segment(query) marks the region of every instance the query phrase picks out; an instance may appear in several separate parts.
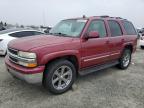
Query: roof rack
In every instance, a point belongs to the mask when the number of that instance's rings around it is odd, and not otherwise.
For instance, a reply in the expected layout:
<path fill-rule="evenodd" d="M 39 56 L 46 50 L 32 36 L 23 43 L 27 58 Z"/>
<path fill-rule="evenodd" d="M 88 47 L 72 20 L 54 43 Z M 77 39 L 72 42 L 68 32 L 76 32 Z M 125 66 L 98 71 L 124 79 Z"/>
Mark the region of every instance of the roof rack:
<path fill-rule="evenodd" d="M 114 17 L 117 19 L 122 19 L 124 18 L 118 17 Z"/>
<path fill-rule="evenodd" d="M 94 16 L 92 17 L 97 17 L 106 18 L 110 18 L 117 19 L 128 20 L 121 17 L 112 17 L 107 15 L 103 15 L 101 16 Z"/>
<path fill-rule="evenodd" d="M 117 19 L 128 20 L 121 17 L 109 17 L 112 18 Z"/>

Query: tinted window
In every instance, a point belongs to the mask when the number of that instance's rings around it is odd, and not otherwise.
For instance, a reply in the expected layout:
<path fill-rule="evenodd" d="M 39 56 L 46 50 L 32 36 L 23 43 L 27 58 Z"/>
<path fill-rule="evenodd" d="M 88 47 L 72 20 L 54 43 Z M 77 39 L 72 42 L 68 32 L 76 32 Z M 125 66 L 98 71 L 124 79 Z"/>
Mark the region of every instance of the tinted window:
<path fill-rule="evenodd" d="M 127 21 L 124 21 L 123 24 L 125 29 L 127 33 L 127 35 L 136 35 L 137 34 L 135 29 L 132 23 Z"/>
<path fill-rule="evenodd" d="M 40 32 L 34 31 L 34 33 L 33 31 L 34 35 L 38 35 L 45 34 Z"/>
<path fill-rule="evenodd" d="M 88 32 L 92 31 L 96 31 L 99 32 L 100 37 L 105 37 L 106 35 L 106 31 L 104 21 L 100 20 L 94 20 L 96 21 L 92 21 L 88 29 Z"/>
<path fill-rule="evenodd" d="M 12 32 L 14 32 L 19 31 L 24 29 L 18 28 L 15 29 L 9 29 L 0 31 L 0 34 L 4 34 Z"/>
<path fill-rule="evenodd" d="M 119 22 L 113 21 L 108 21 L 111 33 L 112 36 L 121 36 L 122 34 L 122 32 L 119 24 L 117 23 Z"/>
<path fill-rule="evenodd" d="M 10 36 L 21 38 L 19 37 L 25 37 L 35 35 L 39 35 L 34 33 L 36 32 L 34 31 L 20 31 L 22 32 L 18 32 L 10 34 Z"/>

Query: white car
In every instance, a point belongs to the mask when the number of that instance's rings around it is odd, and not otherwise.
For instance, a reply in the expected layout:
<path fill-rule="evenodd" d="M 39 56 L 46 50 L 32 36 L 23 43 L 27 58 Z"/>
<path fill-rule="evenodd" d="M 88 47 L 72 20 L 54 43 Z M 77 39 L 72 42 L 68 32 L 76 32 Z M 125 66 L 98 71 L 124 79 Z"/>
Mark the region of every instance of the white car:
<path fill-rule="evenodd" d="M 144 49 L 144 36 L 141 36 L 140 39 L 139 44 L 142 49 Z"/>
<path fill-rule="evenodd" d="M 7 46 L 8 44 L 11 40 L 23 37 L 26 37 L 31 36 L 45 34 L 43 32 L 35 30 L 25 29 L 10 29 L 6 30 L 0 31 L 0 55 L 6 55 L 7 50 Z"/>

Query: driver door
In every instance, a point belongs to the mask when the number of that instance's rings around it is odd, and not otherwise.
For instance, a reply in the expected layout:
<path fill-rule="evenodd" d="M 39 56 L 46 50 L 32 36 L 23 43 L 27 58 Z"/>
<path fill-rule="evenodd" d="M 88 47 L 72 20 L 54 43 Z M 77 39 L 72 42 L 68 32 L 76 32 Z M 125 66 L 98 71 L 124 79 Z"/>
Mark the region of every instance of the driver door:
<path fill-rule="evenodd" d="M 99 38 L 90 38 L 82 42 L 82 67 L 85 68 L 91 66 L 93 66 L 105 63 L 106 62 L 110 59 L 107 59 L 110 57 L 109 46 L 108 48 L 109 41 L 108 36 L 106 31 L 105 22 L 102 20 L 92 20 L 88 28 L 87 33 L 92 32 L 90 31 L 95 31 L 99 33 Z"/>

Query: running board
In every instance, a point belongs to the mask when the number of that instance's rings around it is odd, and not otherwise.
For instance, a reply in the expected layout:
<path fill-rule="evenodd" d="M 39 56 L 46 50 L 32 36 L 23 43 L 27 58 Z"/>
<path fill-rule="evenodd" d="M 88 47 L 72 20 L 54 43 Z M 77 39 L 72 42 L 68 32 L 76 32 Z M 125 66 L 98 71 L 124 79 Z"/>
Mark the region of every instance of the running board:
<path fill-rule="evenodd" d="M 116 65 L 120 63 L 117 61 L 113 61 L 115 62 L 109 62 L 105 64 L 96 66 L 94 67 L 86 68 L 79 71 L 80 76 L 81 75 L 84 75 L 92 73 L 100 70 L 108 68 Z"/>

